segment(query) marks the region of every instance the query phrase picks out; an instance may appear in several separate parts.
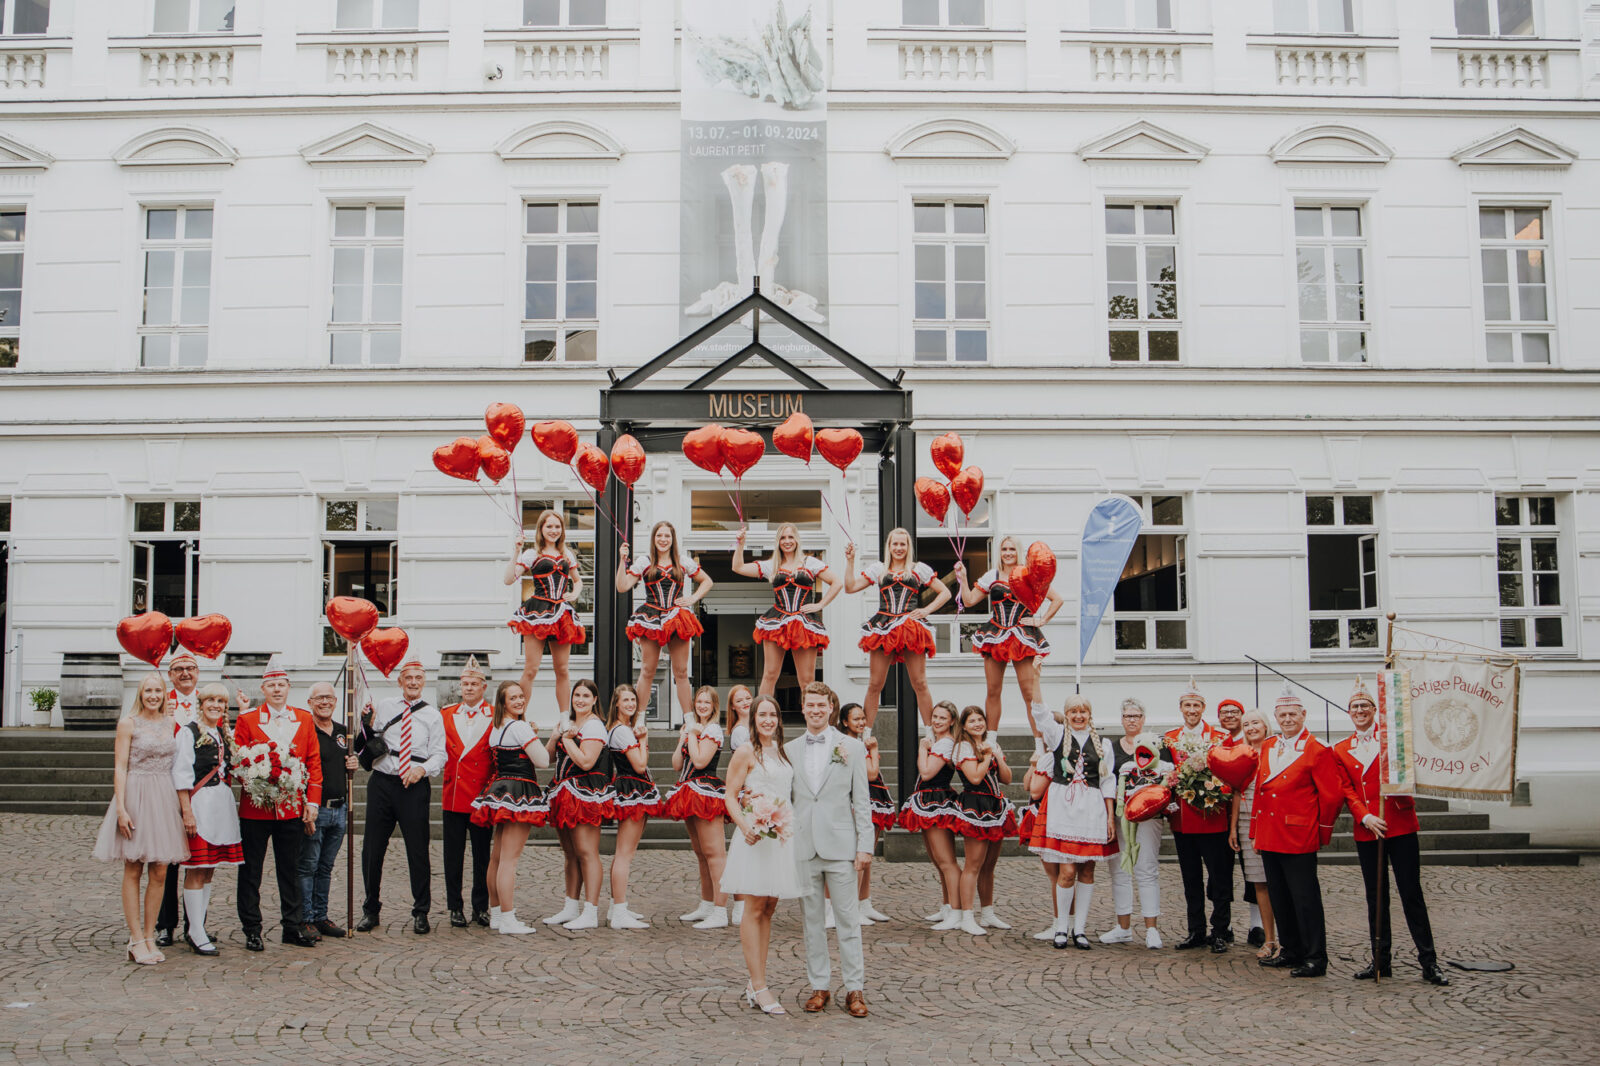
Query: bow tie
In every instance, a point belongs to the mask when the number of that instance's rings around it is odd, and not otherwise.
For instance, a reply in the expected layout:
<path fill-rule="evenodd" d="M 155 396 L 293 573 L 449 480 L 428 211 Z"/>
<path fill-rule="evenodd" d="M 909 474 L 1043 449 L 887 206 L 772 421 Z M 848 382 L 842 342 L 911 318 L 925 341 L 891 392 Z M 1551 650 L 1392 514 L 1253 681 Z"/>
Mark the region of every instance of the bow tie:
<path fill-rule="evenodd" d="M 824 744 L 827 738 L 825 734 L 821 735 L 817 735 L 807 734 L 806 739 L 807 745 L 820 744 Z"/>

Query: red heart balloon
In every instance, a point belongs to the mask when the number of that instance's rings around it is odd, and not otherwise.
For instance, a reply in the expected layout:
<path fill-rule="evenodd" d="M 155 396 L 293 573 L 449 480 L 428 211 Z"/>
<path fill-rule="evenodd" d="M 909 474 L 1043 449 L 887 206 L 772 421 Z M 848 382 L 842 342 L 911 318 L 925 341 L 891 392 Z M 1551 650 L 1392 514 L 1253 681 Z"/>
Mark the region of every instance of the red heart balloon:
<path fill-rule="evenodd" d="M 468 481 L 475 481 L 480 467 L 480 460 L 477 440 L 470 437 L 460 437 L 449 444 L 438 448 L 433 452 L 433 463 L 438 470 L 448 476 Z"/>
<path fill-rule="evenodd" d="M 1136 823 L 1146 821 L 1158 816 L 1171 803 L 1172 797 L 1170 789 L 1164 785 L 1151 784 L 1142 787 L 1126 798 L 1124 812 L 1129 821 Z"/>
<path fill-rule="evenodd" d="M 1037 589 L 1042 597 L 1048 594 L 1057 572 L 1057 560 L 1049 546 L 1038 540 L 1029 545 L 1025 559 L 1025 565 L 1028 572 L 1030 584 Z"/>
<path fill-rule="evenodd" d="M 717 424 L 711 424 L 685 434 L 682 445 L 683 454 L 695 465 L 714 474 L 720 474 L 724 466 L 723 447 L 724 428 Z"/>
<path fill-rule="evenodd" d="M 784 422 L 773 430 L 772 437 L 775 448 L 781 453 L 801 460 L 809 464 L 811 459 L 815 433 L 810 418 L 802 412 L 795 411 Z"/>
<path fill-rule="evenodd" d="M 124 618 L 116 625 L 116 634 L 120 644 L 127 652 L 135 657 L 158 667 L 161 661 L 171 647 L 173 635 L 173 625 L 169 617 L 158 611 L 148 611 L 142 614 Z"/>
<path fill-rule="evenodd" d="M 646 454 L 637 440 L 631 434 L 624 434 L 613 446 L 610 457 L 611 468 L 619 480 L 631 488 L 643 474 L 646 463 Z"/>
<path fill-rule="evenodd" d="M 540 452 L 549 458 L 564 465 L 572 461 L 578 450 L 578 438 L 575 428 L 563 419 L 538 422 L 532 427 L 530 434 Z"/>
<path fill-rule="evenodd" d="M 737 481 L 763 457 L 765 449 L 765 441 L 758 433 L 740 428 L 728 428 L 723 431 L 723 458 L 728 470 Z"/>
<path fill-rule="evenodd" d="M 217 613 L 181 620 L 175 627 L 176 638 L 181 646 L 196 654 L 209 659 L 215 659 L 223 652 L 231 638 L 233 628 L 228 618 Z"/>
<path fill-rule="evenodd" d="M 1256 749 L 1245 743 L 1231 745 L 1217 745 L 1210 748 L 1207 757 L 1207 764 L 1212 773 L 1220 780 L 1236 790 L 1242 790 L 1256 774 L 1260 755 Z"/>
<path fill-rule="evenodd" d="M 931 443 L 931 454 L 935 467 L 949 480 L 953 481 L 962 469 L 964 458 L 964 444 L 960 436 L 954 432 L 948 432 L 935 438 Z"/>
<path fill-rule="evenodd" d="M 359 641 L 373 631 L 377 626 L 379 615 L 377 607 L 366 599 L 348 596 L 338 596 L 330 600 L 325 610 L 326 617 L 334 631 L 348 641 Z"/>
<path fill-rule="evenodd" d="M 580 477 L 586 483 L 597 493 L 604 491 L 610 470 L 610 464 L 606 453 L 595 445 L 585 442 L 576 456 L 576 467 Z"/>
<path fill-rule="evenodd" d="M 478 459 L 483 472 L 496 485 L 509 473 L 511 466 L 511 455 L 490 436 L 486 435 L 477 439 Z"/>
<path fill-rule="evenodd" d="M 929 477 L 918 477 L 914 484 L 914 490 L 918 501 L 924 511 L 937 522 L 943 523 L 951 501 L 950 494 L 943 484 Z"/>
<path fill-rule="evenodd" d="M 395 627 L 386 629 L 376 629 L 363 638 L 360 642 L 361 649 L 371 663 L 387 678 L 395 667 L 401 662 L 409 646 L 409 637 L 402 628 Z"/>
<path fill-rule="evenodd" d="M 830 464 L 843 471 L 859 456 L 865 444 L 860 433 L 853 429 L 824 429 L 815 434 L 816 449 Z"/>
<path fill-rule="evenodd" d="M 1043 599 L 1043 594 L 1036 588 L 1026 567 L 1021 565 L 1013 567 L 1007 577 L 1007 583 L 1014 597 L 1032 614 L 1037 611 Z"/>
<path fill-rule="evenodd" d="M 514 451 L 524 432 L 525 420 L 522 410 L 517 405 L 506 403 L 492 403 L 486 408 L 485 421 L 489 436 L 504 450 L 509 454 Z"/>
<path fill-rule="evenodd" d="M 960 470 L 951 481 L 950 494 L 957 506 L 965 516 L 970 517 L 972 512 L 981 500 L 984 482 L 983 470 L 975 466 L 969 466 Z"/>

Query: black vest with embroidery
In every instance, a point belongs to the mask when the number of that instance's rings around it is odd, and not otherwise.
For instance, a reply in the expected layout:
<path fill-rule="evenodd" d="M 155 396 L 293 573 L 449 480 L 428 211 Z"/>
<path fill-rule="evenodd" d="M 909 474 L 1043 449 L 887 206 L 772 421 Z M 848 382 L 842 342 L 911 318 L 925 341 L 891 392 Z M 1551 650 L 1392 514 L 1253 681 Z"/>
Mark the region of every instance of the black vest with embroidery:
<path fill-rule="evenodd" d="M 213 769 L 220 768 L 216 774 L 211 776 L 203 787 L 223 786 L 227 784 L 229 767 L 228 754 L 209 731 L 203 730 L 199 721 L 188 723 L 187 729 L 193 734 L 195 745 L 194 780 L 198 783 L 206 779 Z M 202 738 L 209 742 L 202 745 Z"/>
<path fill-rule="evenodd" d="M 1089 787 L 1098 789 L 1100 785 L 1100 772 L 1101 754 L 1098 738 L 1092 731 L 1089 735 L 1089 743 L 1081 748 L 1069 728 L 1064 733 L 1063 740 L 1053 753 L 1051 778 L 1054 783 L 1066 785 L 1073 780 L 1080 752 L 1083 756 L 1084 780 Z"/>

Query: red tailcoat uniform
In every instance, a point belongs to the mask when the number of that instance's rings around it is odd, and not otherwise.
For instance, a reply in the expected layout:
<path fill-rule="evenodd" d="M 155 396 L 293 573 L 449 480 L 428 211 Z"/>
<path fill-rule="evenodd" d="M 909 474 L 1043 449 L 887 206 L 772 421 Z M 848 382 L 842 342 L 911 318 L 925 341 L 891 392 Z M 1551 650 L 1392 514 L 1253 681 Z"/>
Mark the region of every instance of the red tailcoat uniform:
<path fill-rule="evenodd" d="M 1419 828 L 1414 799 L 1408 796 L 1391 796 L 1383 798 L 1380 811 L 1380 774 L 1378 760 L 1374 759 L 1364 768 L 1353 752 L 1356 736 L 1352 736 L 1336 743 L 1332 751 L 1341 774 L 1344 798 L 1354 818 L 1354 839 L 1359 842 L 1372 842 L 1378 837 L 1361 823 L 1367 814 L 1374 814 L 1386 820 L 1388 838 L 1417 833 Z"/>
<path fill-rule="evenodd" d="M 1178 812 L 1170 816 L 1170 826 L 1174 832 L 1197 833 L 1225 833 L 1229 831 L 1230 812 L 1226 807 L 1214 814 L 1206 815 L 1186 802 L 1179 800 Z M 1164 733 L 1164 738 L 1171 753 L 1173 766 L 1180 766 L 1187 757 L 1185 750 L 1179 747 L 1179 740 L 1183 731 L 1182 727 Z M 1229 735 L 1207 723 L 1201 723 L 1201 730 L 1209 746 L 1224 742 Z"/>
<path fill-rule="evenodd" d="M 281 712 L 273 711 L 274 720 L 281 715 L 294 717 L 296 724 L 289 747 L 290 754 L 302 761 L 308 771 L 304 802 L 320 806 L 322 795 L 322 773 L 320 759 L 320 746 L 316 738 L 316 727 L 310 712 L 299 708 L 287 707 Z M 241 747 L 264 743 L 271 738 L 261 725 L 262 708 L 258 707 L 240 713 L 234 729 L 234 741 Z M 303 812 L 303 804 L 299 800 L 274 809 L 257 807 L 246 791 L 241 790 L 240 818 L 263 820 L 300 818 Z"/>
<path fill-rule="evenodd" d="M 444 708 L 442 712 L 447 760 L 443 771 L 442 810 L 471 815 L 473 801 L 479 796 L 493 775 L 493 759 L 487 742 L 493 717 L 493 705 L 482 700 L 469 715 L 467 705 L 459 703 Z"/>
<path fill-rule="evenodd" d="M 1335 820 L 1345 800 L 1340 775 L 1332 750 L 1304 730 L 1298 738 L 1269 737 L 1263 747 L 1257 772 L 1251 831 L 1256 850 L 1288 854 L 1314 853 L 1330 841 Z M 1271 769 L 1271 754 L 1279 745 L 1293 744 L 1300 753 L 1274 776 Z"/>

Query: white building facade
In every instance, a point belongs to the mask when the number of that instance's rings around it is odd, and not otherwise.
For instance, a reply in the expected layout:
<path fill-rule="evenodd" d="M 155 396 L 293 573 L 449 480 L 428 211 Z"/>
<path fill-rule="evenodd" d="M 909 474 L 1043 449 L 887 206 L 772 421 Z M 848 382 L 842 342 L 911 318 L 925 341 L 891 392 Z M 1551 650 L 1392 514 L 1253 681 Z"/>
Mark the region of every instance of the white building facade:
<path fill-rule="evenodd" d="M 868 0 L 833 4 L 827 30 L 830 338 L 914 391 L 920 473 L 933 473 L 925 441 L 954 429 L 987 482 L 967 538 L 968 567 L 985 567 L 999 534 L 1050 543 L 1061 564 L 1046 691 L 1065 694 L 1076 646 L 1077 540 L 1087 509 L 1109 492 L 1139 500 L 1147 526 L 1083 670 L 1104 725 L 1127 694 L 1168 722 L 1184 682 L 1255 703 L 1253 656 L 1338 699 L 1382 660 L 1385 613 L 1426 632 L 1525 656 L 1519 776 L 1531 784 L 1529 823 L 1552 839 L 1594 840 L 1600 731 L 1600 4 L 1567 0 Z M 433 447 L 482 430 L 482 409 L 497 400 L 595 432 L 599 390 L 678 340 L 679 11 L 666 0 L 7 0 L 0 27 L 0 521 L 5 596 L 4 723 L 34 724 L 26 690 L 57 684 L 63 652 L 113 651 L 115 621 L 150 605 L 176 617 L 220 611 L 234 622 L 233 650 L 280 653 L 300 687 L 339 669 L 320 614 L 330 593 L 366 594 L 433 664 L 446 651 L 487 650 L 497 678 L 520 672 L 521 650 L 505 622 L 519 598 L 499 580 L 516 528 L 507 481 L 493 497 L 432 469 Z M 875 558 L 877 479 L 865 458 L 847 475 L 769 455 L 743 481 L 758 550 L 781 519 L 800 517 L 807 548 L 842 564 L 846 525 Z M 730 507 L 720 484 L 678 457 L 654 456 L 638 492 L 637 532 L 666 517 L 714 573 L 727 564 Z M 695 682 L 744 681 L 749 625 L 770 593 L 731 576 L 712 593 Z M 594 514 L 576 477 L 524 444 L 514 458 L 525 518 L 559 505 L 592 576 Z M 853 633 L 873 605 L 856 595 L 831 605 L 824 680 L 858 695 L 867 673 Z M 929 673 L 936 696 L 981 703 L 983 673 L 949 614 Z M 919 552 L 946 571 L 954 553 L 942 531 L 918 529 Z M 1004 722 L 1020 728 L 1023 708 L 1009 686 Z"/>

